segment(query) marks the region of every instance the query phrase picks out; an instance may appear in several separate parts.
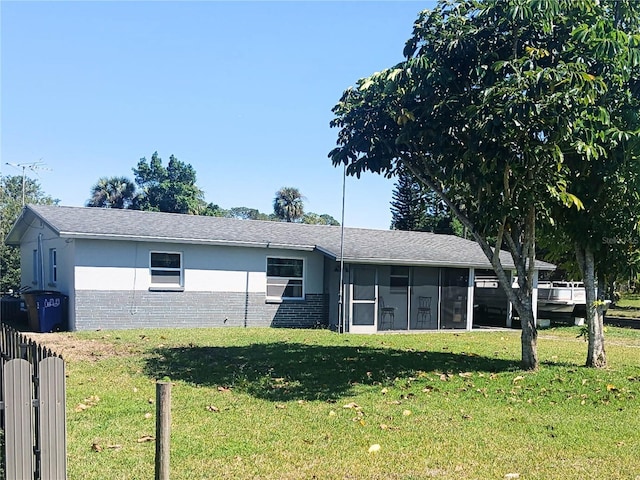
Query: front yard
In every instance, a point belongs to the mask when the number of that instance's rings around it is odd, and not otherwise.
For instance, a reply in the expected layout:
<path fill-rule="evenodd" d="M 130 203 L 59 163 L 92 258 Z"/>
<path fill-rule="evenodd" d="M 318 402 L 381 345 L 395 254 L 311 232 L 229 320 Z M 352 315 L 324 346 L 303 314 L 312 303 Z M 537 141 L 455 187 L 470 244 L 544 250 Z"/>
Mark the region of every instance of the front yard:
<path fill-rule="evenodd" d="M 520 342 L 518 331 L 355 336 L 335 334 L 324 330 L 223 329 L 122 331 L 36 335 L 62 353 L 67 361 L 67 396 L 69 479 L 153 479 L 155 420 L 155 380 L 167 377 L 173 382 L 172 409 L 171 479 L 263 478 L 268 479 L 393 479 L 454 478 L 500 479 L 515 473 L 522 479 L 632 479 L 640 477 L 638 450 L 640 442 L 640 331 L 609 328 L 607 350 L 610 367 L 605 371 L 585 369 L 586 346 L 576 327 L 540 331 L 539 350 L 542 365 L 538 373 L 522 372 L 518 367 Z"/>

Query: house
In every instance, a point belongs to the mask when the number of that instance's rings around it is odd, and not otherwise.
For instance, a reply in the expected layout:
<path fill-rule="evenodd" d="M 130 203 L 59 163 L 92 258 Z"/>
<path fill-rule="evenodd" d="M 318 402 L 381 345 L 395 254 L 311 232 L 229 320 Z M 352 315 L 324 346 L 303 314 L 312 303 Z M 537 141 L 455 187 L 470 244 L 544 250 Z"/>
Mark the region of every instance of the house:
<path fill-rule="evenodd" d="M 353 333 L 473 328 L 480 314 L 497 307 L 500 325 L 510 325 L 510 309 L 487 260 L 475 242 L 453 236 L 428 233 L 339 227 L 98 208 L 27 205 L 5 240 L 8 245 L 20 246 L 23 288 L 58 291 L 69 296 L 69 330 L 165 327 L 237 326 L 308 327 L 322 326 Z M 553 265 L 538 261 L 538 270 L 553 270 Z M 513 269 L 509 254 L 503 253 L 503 264 Z M 475 298 L 485 298 L 486 305 L 476 303 Z M 339 293 L 341 278 L 344 285 L 342 299 Z"/>

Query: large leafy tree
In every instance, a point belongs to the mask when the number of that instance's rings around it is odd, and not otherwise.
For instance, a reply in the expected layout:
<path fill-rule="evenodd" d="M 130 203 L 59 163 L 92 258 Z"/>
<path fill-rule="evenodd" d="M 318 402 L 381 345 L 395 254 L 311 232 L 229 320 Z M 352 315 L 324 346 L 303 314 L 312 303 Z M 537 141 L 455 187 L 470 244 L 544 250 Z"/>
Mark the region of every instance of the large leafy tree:
<path fill-rule="evenodd" d="M 91 198 L 87 201 L 86 205 L 90 207 L 116 208 L 121 209 L 131 208 L 135 201 L 136 193 L 136 185 L 129 179 L 125 177 L 101 177 L 91 189 Z"/>
<path fill-rule="evenodd" d="M 277 219 L 288 222 L 297 222 L 301 220 L 304 214 L 304 197 L 297 188 L 291 187 L 281 187 L 276 193 L 273 203 L 274 213 Z"/>
<path fill-rule="evenodd" d="M 35 180 L 25 177 L 23 186 L 23 176 L 0 176 L 0 292 L 4 293 L 11 289 L 15 291 L 19 290 L 21 286 L 20 263 L 20 248 L 5 245 L 4 240 L 22 211 L 23 187 L 25 203 L 36 204 L 54 204 L 58 201 L 43 192 L 39 183 Z"/>
<path fill-rule="evenodd" d="M 136 168 L 133 169 L 136 183 L 141 191 L 136 198 L 133 206 L 135 209 L 188 214 L 214 213 L 215 208 L 206 204 L 203 191 L 196 186 L 196 170 L 190 165 L 178 160 L 175 156 L 171 155 L 167 167 L 163 166 L 162 160 L 155 151 L 149 162 L 146 158 L 141 158 Z"/>
<path fill-rule="evenodd" d="M 364 169 L 388 175 L 400 165 L 410 171 L 422 184 L 438 194 L 484 250 L 522 322 L 522 366 L 531 369 L 538 368 L 537 335 L 534 319 L 532 295 L 535 278 L 536 227 L 553 221 L 558 206 L 569 217 L 584 207 L 580 198 L 575 194 L 574 171 L 565 159 L 587 160 L 599 133 L 583 119 L 597 107 L 607 80 L 574 52 L 591 50 L 618 41 L 607 32 L 594 30 L 587 45 L 576 28 L 593 20 L 593 12 L 600 4 L 616 7 L 614 0 L 470 0 L 458 2 L 441 1 L 434 10 L 421 12 L 404 50 L 406 61 L 357 82 L 357 86 L 346 91 L 334 109 L 333 126 L 339 127 L 338 146 L 330 154 L 334 165 L 347 164 L 347 173 L 359 175 Z M 517 271 L 517 288 L 513 288 L 498 252 L 503 249 L 509 253 Z"/>
<path fill-rule="evenodd" d="M 585 282 L 587 302 L 588 350 L 586 365 L 596 367 L 606 367 L 604 342 L 603 313 L 605 286 L 622 273 L 637 268 L 640 213 L 640 5 L 635 2 L 619 0 L 613 1 L 593 2 L 573 26 L 572 37 L 575 41 L 567 56 L 586 65 L 587 71 L 601 82 L 601 88 L 594 93 L 588 106 L 575 126 L 574 149 L 565 147 L 564 167 L 570 172 L 567 185 L 581 200 L 584 206 L 582 210 L 569 215 L 567 211 L 556 207 L 553 212 L 554 228 L 547 231 L 552 245 L 569 245 L 575 253 L 575 262 Z"/>

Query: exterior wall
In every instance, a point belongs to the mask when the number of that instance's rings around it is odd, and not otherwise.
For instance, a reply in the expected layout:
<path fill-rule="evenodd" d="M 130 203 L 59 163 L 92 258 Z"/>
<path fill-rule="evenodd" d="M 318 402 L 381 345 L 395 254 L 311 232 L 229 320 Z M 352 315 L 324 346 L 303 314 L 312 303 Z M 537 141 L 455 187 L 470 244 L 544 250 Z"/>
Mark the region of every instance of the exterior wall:
<path fill-rule="evenodd" d="M 76 330 L 163 327 L 231 326 L 314 327 L 327 324 L 327 299 L 323 293 L 324 257 L 320 253 L 273 249 L 115 241 L 77 240 L 75 262 L 74 326 Z M 266 257 L 304 258 L 304 278 L 305 300 L 266 301 Z M 152 288 L 149 261 L 151 251 L 181 252 L 184 269 L 184 283 L 182 291 L 156 291 Z"/>
<path fill-rule="evenodd" d="M 321 294 L 307 294 L 305 301 L 284 301 L 278 304 L 267 304 L 263 293 L 213 292 L 154 292 L 79 290 L 76 295 L 76 321 L 75 326 L 77 330 L 173 327 L 291 327 L 314 328 L 326 323 L 326 297 Z"/>
<path fill-rule="evenodd" d="M 67 294 L 73 283 L 73 267 L 72 269 L 74 247 L 73 242 L 67 242 L 56 235 L 52 230 L 44 226 L 39 228 L 34 227 L 28 230 L 21 242 L 21 287 L 28 287 L 33 290 L 51 290 L 60 291 Z M 42 272 L 43 282 L 39 284 L 38 278 L 34 278 L 33 250 L 38 250 L 38 241 L 39 237 L 41 246 Z M 54 284 L 48 276 L 51 268 L 49 252 L 52 248 L 56 248 L 57 256 L 57 280 Z"/>
<path fill-rule="evenodd" d="M 75 267 L 75 290 L 127 290 L 146 291 L 152 286 L 149 265 L 150 251 L 181 252 L 184 264 L 184 291 L 201 292 L 266 292 L 266 257 L 280 257 L 303 258 L 305 262 L 305 292 L 314 294 L 323 293 L 323 256 L 316 252 L 302 252 L 278 249 L 232 247 L 117 241 L 77 240 Z"/>

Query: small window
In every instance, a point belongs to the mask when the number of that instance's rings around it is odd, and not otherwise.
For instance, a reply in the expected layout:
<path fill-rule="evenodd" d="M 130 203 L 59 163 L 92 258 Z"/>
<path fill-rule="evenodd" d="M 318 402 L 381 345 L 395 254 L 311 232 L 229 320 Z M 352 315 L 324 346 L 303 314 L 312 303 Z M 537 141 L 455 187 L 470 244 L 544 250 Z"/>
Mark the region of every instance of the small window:
<path fill-rule="evenodd" d="M 303 272 L 303 259 L 281 258 L 267 258 L 267 291 L 266 293 L 268 298 L 284 299 L 300 299 L 304 298 Z"/>
<path fill-rule="evenodd" d="M 170 252 L 151 252 L 150 257 L 151 287 L 170 289 L 183 286 L 182 254 Z"/>
<path fill-rule="evenodd" d="M 54 286 L 57 282 L 57 252 L 55 248 L 51 248 L 49 251 L 49 283 Z"/>
<path fill-rule="evenodd" d="M 32 257 L 32 276 L 33 278 L 32 283 L 35 285 L 39 284 L 38 283 L 38 264 L 39 266 L 38 257 L 38 250 L 33 250 Z"/>
<path fill-rule="evenodd" d="M 392 292 L 405 292 L 409 285 L 409 267 L 404 267 L 392 266 L 390 276 L 390 286 Z"/>

